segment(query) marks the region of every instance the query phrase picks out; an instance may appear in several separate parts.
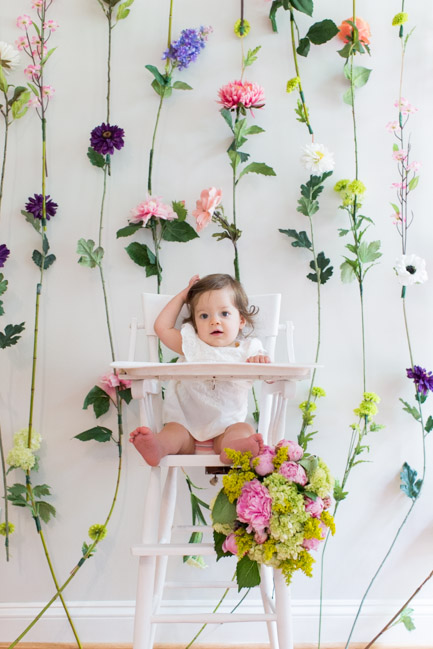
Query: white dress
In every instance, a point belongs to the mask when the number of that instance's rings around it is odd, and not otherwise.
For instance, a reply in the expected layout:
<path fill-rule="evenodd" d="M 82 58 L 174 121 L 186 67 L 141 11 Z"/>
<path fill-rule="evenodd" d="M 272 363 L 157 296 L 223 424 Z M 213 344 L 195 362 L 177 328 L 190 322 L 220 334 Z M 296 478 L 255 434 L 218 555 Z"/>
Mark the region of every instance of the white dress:
<path fill-rule="evenodd" d="M 232 424 L 245 421 L 248 407 L 248 395 L 252 381 L 243 381 L 186 380 L 186 381 L 170 381 L 166 389 L 163 410 L 163 423 L 175 422 L 184 426 L 197 441 L 205 441 L 222 434 L 226 428 Z M 264 352 L 263 346 L 258 338 L 248 338 L 237 340 L 229 347 L 214 347 L 207 344 L 200 339 L 191 324 L 187 323 L 181 327 L 183 357 L 179 358 L 178 362 L 245 362 L 247 358 Z"/>

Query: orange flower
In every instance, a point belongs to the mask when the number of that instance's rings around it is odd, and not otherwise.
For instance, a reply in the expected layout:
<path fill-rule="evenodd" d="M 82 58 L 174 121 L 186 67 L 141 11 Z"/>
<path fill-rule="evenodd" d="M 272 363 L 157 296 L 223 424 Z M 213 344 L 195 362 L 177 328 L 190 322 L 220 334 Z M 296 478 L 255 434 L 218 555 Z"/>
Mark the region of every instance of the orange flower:
<path fill-rule="evenodd" d="M 361 18 L 357 17 L 356 20 L 356 26 L 358 30 L 359 36 L 359 41 L 364 44 L 369 44 L 371 34 L 369 25 L 366 21 Z M 348 21 L 353 22 L 353 17 L 343 21 L 339 28 L 339 32 L 338 37 L 346 43 L 351 39 L 353 28 Z"/>

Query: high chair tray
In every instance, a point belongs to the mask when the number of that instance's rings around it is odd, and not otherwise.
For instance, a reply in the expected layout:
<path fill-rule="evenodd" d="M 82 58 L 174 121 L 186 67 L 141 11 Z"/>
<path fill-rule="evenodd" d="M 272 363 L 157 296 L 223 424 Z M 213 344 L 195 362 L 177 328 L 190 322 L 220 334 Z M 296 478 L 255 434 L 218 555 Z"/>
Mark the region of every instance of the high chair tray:
<path fill-rule="evenodd" d="M 111 364 L 125 379 L 137 380 L 142 379 L 156 379 L 165 380 L 174 379 L 179 380 L 203 378 L 224 380 L 231 379 L 241 379 L 275 381 L 283 380 L 290 381 L 296 381 L 308 379 L 311 375 L 311 370 L 318 366 L 314 364 L 270 363 L 210 363 L 204 362 L 172 363 L 158 363 L 135 361 L 118 361 Z"/>

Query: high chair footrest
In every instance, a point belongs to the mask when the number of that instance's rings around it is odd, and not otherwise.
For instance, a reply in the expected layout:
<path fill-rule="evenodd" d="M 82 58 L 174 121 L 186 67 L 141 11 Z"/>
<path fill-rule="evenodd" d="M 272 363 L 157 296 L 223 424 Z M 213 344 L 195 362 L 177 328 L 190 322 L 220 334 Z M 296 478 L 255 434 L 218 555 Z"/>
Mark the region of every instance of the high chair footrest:
<path fill-rule="evenodd" d="M 158 614 L 152 615 L 150 619 L 151 623 L 201 623 L 215 624 L 243 622 L 271 622 L 277 620 L 277 614 L 252 614 L 230 613 L 225 614 L 221 613 L 203 613 L 201 614 Z"/>
<path fill-rule="evenodd" d="M 213 555 L 215 552 L 213 543 L 184 543 L 182 544 L 145 544 L 131 547 L 131 551 L 134 556 L 173 556 L 196 555 Z"/>

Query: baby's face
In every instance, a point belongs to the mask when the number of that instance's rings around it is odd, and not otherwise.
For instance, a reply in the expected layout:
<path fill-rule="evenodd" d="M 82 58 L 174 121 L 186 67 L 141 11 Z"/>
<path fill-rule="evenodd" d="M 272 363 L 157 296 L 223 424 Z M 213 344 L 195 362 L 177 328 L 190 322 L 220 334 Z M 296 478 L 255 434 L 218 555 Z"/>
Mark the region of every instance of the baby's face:
<path fill-rule="evenodd" d="M 233 294 L 231 289 L 226 288 L 218 290 L 209 291 L 201 295 L 198 299 L 194 313 L 194 318 L 198 336 L 203 341 L 211 346 L 221 347 L 228 346 L 233 343 L 239 332 L 245 325 L 245 320 L 233 303 Z"/>

